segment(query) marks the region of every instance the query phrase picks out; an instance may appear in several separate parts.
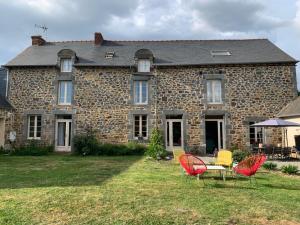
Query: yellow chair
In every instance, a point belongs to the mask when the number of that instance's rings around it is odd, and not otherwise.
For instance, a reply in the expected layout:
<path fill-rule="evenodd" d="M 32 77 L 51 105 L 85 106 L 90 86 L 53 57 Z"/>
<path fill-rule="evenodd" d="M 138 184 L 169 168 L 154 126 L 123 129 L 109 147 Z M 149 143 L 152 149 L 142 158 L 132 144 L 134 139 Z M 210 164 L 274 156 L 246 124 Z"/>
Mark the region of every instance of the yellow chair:
<path fill-rule="evenodd" d="M 232 156 L 232 152 L 228 150 L 221 149 L 218 153 L 215 164 L 218 165 L 226 166 L 231 167 L 233 161 Z"/>
<path fill-rule="evenodd" d="M 185 154 L 185 151 L 182 149 L 173 149 L 174 162 L 177 164 L 179 163 L 179 157 L 183 154 Z"/>

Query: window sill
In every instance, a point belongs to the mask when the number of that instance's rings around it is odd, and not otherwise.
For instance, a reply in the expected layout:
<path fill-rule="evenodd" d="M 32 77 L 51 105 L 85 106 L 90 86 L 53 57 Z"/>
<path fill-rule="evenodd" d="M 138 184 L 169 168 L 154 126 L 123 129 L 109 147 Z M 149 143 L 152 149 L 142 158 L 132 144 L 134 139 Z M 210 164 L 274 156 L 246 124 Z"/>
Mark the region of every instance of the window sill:
<path fill-rule="evenodd" d="M 208 105 L 224 105 L 224 102 L 207 102 Z"/>
<path fill-rule="evenodd" d="M 36 138 L 28 137 L 27 140 L 41 140 L 41 138 Z"/>
<path fill-rule="evenodd" d="M 149 104 L 147 103 L 134 103 L 134 105 L 141 106 L 145 106 Z"/>
<path fill-rule="evenodd" d="M 58 104 L 58 106 L 72 106 L 71 102 L 70 104 Z"/>

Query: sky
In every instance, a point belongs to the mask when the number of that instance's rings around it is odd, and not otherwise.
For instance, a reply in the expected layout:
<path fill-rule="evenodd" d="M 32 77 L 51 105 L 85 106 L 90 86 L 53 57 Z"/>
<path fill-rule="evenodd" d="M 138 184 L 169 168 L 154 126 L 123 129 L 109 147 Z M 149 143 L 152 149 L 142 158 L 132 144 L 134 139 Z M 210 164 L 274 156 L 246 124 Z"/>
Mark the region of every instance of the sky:
<path fill-rule="evenodd" d="M 95 31 L 101 32 L 105 39 L 116 40 L 154 40 L 177 39 L 232 39 L 255 38 L 267 38 L 294 58 L 300 61 L 300 0 L 8 0 L 0 0 L 0 65 L 4 64 L 14 57 L 31 44 L 31 36 L 40 34 L 50 41 L 75 40 L 92 40 Z M 41 29 L 35 27 L 36 24 L 48 27 L 48 31 L 44 34 Z M 298 88 L 300 91 L 300 69 L 297 67 L 298 79 Z"/>

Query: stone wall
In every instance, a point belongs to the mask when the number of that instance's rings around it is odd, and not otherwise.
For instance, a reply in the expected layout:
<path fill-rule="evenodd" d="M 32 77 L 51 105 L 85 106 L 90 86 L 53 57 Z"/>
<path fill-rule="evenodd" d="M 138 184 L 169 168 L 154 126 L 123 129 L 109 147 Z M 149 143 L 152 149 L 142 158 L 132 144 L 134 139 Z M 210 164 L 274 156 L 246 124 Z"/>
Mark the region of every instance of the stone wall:
<path fill-rule="evenodd" d="M 26 138 L 27 114 L 41 113 L 43 122 L 42 139 L 54 144 L 55 116 L 60 113 L 73 115 L 73 121 L 74 133 L 81 133 L 91 128 L 96 130 L 98 136 L 101 141 L 117 143 L 124 143 L 132 139 L 133 127 L 133 115 L 143 113 L 149 116 L 149 130 L 157 124 L 164 130 L 166 114 L 182 114 L 184 122 L 184 132 L 185 148 L 190 149 L 205 149 L 205 115 L 224 115 L 226 123 L 227 148 L 234 144 L 240 147 L 249 146 L 249 128 L 248 121 L 273 117 L 290 101 L 296 96 L 294 66 L 288 65 L 271 65 L 267 66 L 249 65 L 232 66 L 192 67 L 155 68 L 149 78 L 149 104 L 145 106 L 137 106 L 133 104 L 133 81 L 135 77 L 132 70 L 128 68 L 75 68 L 72 76 L 74 81 L 74 106 L 64 107 L 57 105 L 57 81 L 60 75 L 56 68 L 43 67 L 37 68 L 18 68 L 10 69 L 10 84 L 9 99 L 16 109 L 14 119 L 13 129 L 17 131 L 18 142 L 22 143 Z M 223 94 L 224 104 L 214 105 L 208 105 L 206 101 L 206 79 L 216 77 L 222 80 L 224 88 Z M 276 143 L 277 135 L 270 138 Z"/>

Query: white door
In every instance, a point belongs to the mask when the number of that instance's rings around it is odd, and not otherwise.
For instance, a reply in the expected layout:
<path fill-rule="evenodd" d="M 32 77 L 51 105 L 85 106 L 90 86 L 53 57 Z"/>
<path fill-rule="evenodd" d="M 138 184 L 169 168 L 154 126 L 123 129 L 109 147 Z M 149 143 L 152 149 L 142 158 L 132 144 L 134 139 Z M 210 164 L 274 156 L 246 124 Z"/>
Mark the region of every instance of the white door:
<path fill-rule="evenodd" d="M 169 119 L 167 120 L 166 121 L 166 136 L 165 134 L 166 140 L 166 148 L 168 151 L 172 151 L 174 149 L 178 148 L 183 149 L 184 147 L 183 142 L 184 144 L 183 135 L 183 124 L 181 119 Z"/>
<path fill-rule="evenodd" d="M 56 151 L 70 152 L 71 150 L 71 138 L 72 120 L 70 119 L 57 119 L 56 122 L 56 140 L 55 138 L 56 146 Z"/>
<path fill-rule="evenodd" d="M 3 146 L 4 146 L 5 138 L 5 120 L 4 118 L 0 118 L 0 147 Z"/>

